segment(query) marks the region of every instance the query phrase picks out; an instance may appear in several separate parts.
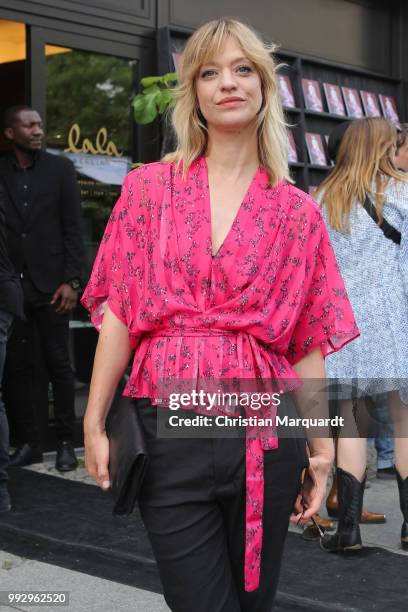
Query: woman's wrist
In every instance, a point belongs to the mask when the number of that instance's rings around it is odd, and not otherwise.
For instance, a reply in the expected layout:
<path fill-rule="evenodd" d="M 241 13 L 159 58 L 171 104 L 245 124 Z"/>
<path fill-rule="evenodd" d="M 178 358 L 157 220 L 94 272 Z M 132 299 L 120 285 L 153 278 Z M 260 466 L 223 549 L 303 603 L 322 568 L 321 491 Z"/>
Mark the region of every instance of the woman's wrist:
<path fill-rule="evenodd" d="M 84 432 L 85 437 L 97 434 L 101 434 L 105 432 L 105 419 L 99 418 L 89 417 L 85 417 L 83 422 L 83 426 Z"/>
<path fill-rule="evenodd" d="M 307 441 L 310 457 L 318 457 L 322 459 L 322 461 L 326 460 L 330 464 L 334 463 L 335 455 L 334 441 L 330 438 L 312 438 Z"/>

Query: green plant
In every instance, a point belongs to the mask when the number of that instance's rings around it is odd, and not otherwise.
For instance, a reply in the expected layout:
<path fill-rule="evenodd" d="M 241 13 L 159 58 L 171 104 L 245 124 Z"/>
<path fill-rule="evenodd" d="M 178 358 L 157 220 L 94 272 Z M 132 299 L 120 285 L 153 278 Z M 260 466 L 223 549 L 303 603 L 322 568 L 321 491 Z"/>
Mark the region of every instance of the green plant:
<path fill-rule="evenodd" d="M 135 121 L 139 124 L 147 124 L 153 122 L 158 115 L 162 115 L 171 104 L 173 100 L 172 88 L 177 80 L 177 74 L 172 72 L 161 76 L 154 76 L 146 77 L 141 80 L 141 84 L 143 88 L 142 92 L 134 97 L 132 103 Z"/>

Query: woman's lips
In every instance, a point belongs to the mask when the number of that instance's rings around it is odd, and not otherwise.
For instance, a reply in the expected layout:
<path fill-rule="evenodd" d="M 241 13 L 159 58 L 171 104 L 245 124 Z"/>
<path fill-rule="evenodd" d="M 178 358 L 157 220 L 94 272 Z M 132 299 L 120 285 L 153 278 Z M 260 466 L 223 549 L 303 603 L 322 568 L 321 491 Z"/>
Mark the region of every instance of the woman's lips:
<path fill-rule="evenodd" d="M 224 101 L 222 101 L 217 104 L 218 106 L 227 107 L 237 106 L 243 103 L 245 101 L 244 100 L 239 98 L 236 98 L 232 99 L 227 99 Z"/>

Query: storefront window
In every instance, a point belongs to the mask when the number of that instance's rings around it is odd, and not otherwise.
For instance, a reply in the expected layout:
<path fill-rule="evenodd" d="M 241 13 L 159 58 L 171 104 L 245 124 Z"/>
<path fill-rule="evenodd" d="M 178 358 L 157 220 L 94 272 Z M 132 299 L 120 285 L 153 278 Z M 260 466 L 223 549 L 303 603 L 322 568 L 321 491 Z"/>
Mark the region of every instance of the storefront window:
<path fill-rule="evenodd" d="M 85 275 L 88 275 L 107 219 L 118 196 L 123 179 L 130 168 L 132 157 L 134 125 L 132 119 L 130 104 L 134 88 L 135 61 L 63 47 L 52 47 L 54 54 L 50 54 L 51 45 L 46 45 L 46 95 L 47 149 L 52 153 L 66 155 L 73 161 L 77 170 L 82 199 L 86 250 Z"/>
<path fill-rule="evenodd" d="M 0 81 L 3 85 L 0 89 L 0 106 L 2 115 L 7 107 L 14 105 L 26 103 L 25 78 L 26 56 L 26 29 L 24 24 L 12 21 L 4 20 L 0 20 Z M 9 150 L 9 146 L 1 132 L 0 141 L 0 152 L 2 153 Z"/>

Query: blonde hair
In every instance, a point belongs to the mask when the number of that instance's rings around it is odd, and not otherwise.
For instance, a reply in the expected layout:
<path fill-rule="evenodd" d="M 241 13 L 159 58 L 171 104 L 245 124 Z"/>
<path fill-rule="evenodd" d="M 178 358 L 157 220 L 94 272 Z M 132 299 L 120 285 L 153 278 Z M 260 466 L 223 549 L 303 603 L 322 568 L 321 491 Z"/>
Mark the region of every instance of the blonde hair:
<path fill-rule="evenodd" d="M 223 18 L 206 23 L 194 32 L 187 42 L 182 55 L 178 84 L 174 90 L 175 102 L 172 111 L 172 122 L 177 138 L 177 149 L 165 156 L 162 161 L 182 163 L 184 178 L 191 164 L 206 151 L 208 140 L 206 124 L 198 108 L 195 83 L 201 66 L 209 62 L 222 48 L 228 36 L 234 38 L 241 47 L 245 55 L 254 65 L 260 77 L 262 85 L 263 101 L 261 109 L 257 117 L 258 135 L 258 153 L 260 161 L 268 174 L 270 185 L 274 186 L 283 178 L 290 180 L 287 157 L 288 141 L 285 119 L 278 91 L 276 73 L 278 67 L 271 55 L 276 46 L 264 44 L 260 38 L 250 27 L 239 21 L 231 18 Z"/>
<path fill-rule="evenodd" d="M 393 147 L 396 145 L 397 133 L 395 126 L 389 121 L 383 118 L 366 118 L 353 120 L 342 137 L 336 158 L 336 166 L 323 181 L 314 195 L 321 195 L 321 204 L 326 206 L 328 221 L 332 228 L 339 232 L 346 233 L 350 232 L 350 215 L 353 204 L 363 205 L 367 196 L 374 201 L 380 224 L 383 219 L 384 193 L 390 179 L 407 180 L 402 173 L 395 168 L 391 155 Z"/>

